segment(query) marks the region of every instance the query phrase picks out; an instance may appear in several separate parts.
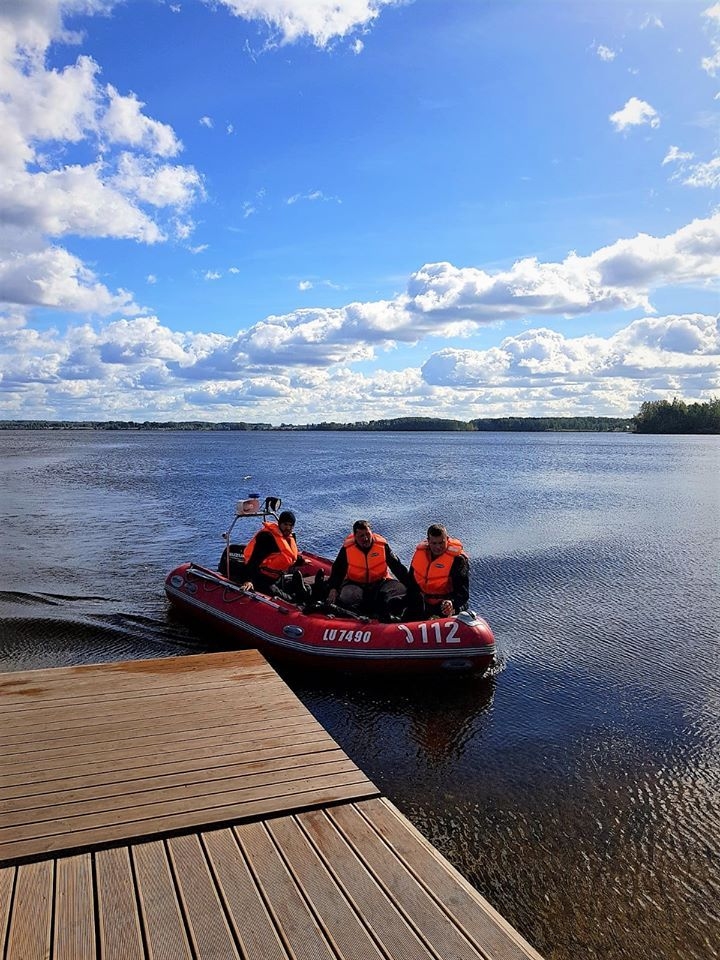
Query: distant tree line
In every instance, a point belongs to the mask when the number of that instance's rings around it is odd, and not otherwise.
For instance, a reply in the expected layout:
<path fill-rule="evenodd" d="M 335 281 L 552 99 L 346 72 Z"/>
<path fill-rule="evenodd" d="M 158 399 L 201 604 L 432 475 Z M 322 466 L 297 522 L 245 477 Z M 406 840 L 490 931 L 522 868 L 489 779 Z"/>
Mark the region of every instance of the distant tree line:
<path fill-rule="evenodd" d="M 600 417 L 572 417 L 530 418 L 514 417 L 465 421 L 454 419 L 426 417 L 402 417 L 345 423 L 330 421 L 300 425 L 284 423 L 277 427 L 266 423 L 186 421 L 94 421 L 0 420 L 0 430 L 55 430 L 196 431 L 317 431 L 412 432 L 431 431 L 454 432 L 499 431 L 630 431 L 631 419 Z"/>
<path fill-rule="evenodd" d="M 581 416 L 577 417 L 525 417 L 479 418 L 468 421 L 428 417 L 403 417 L 346 423 L 327 421 L 302 425 L 286 424 L 275 426 L 268 423 L 189 421 L 85 421 L 9 420 L 0 421 L 0 430 L 127 430 L 150 431 L 351 431 L 389 432 L 432 431 L 457 432 L 499 431 L 520 432 L 578 431 L 589 432 L 685 433 L 720 433 L 720 399 L 715 398 L 706 403 L 687 403 L 676 398 L 671 400 L 643 402 L 639 413 L 631 418 Z"/>
<path fill-rule="evenodd" d="M 62 421 L 40 420 L 2 420 L 0 424 L 0 430 L 102 430 L 107 431 L 122 430 L 153 431 L 157 430 L 190 431 L 250 431 L 275 429 L 268 423 L 186 421 L 146 421 L 142 422 L 117 420 L 107 421 Z"/>
<path fill-rule="evenodd" d="M 474 429 L 471 422 L 449 419 L 426 417 L 402 417 L 397 418 L 363 421 L 357 421 L 352 423 L 323 422 L 302 427 L 291 427 L 284 424 L 280 429 L 301 429 L 315 431 L 339 430 L 344 431 L 437 431 L 468 432 Z"/>
<path fill-rule="evenodd" d="M 677 398 L 672 400 L 650 401 L 643 403 L 639 412 L 632 420 L 635 433 L 691 434 L 720 434 L 720 398 L 716 397 L 705 403 L 687 403 Z"/>
<path fill-rule="evenodd" d="M 594 432 L 629 431 L 631 421 L 626 418 L 596 417 L 585 416 L 583 417 L 511 417 L 494 419 L 488 418 L 477 419 L 470 421 L 473 429 L 479 431 L 511 431 L 534 432 L 557 431 L 585 431 Z"/>

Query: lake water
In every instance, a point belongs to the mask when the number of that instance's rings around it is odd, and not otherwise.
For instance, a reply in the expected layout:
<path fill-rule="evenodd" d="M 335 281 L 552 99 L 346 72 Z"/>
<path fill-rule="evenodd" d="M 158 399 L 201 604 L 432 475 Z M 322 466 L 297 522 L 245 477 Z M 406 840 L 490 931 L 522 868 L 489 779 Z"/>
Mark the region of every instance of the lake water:
<path fill-rule="evenodd" d="M 720 937 L 720 737 L 718 627 L 720 620 L 720 442 L 718 438 L 571 434 L 143 433 L 0 432 L 2 587 L 0 594 L 0 670 L 11 670 L 198 652 L 213 647 L 211 633 L 194 632 L 168 612 L 162 586 L 166 572 L 184 559 L 215 566 L 235 501 L 253 491 L 281 497 L 297 514 L 299 543 L 333 557 L 354 518 L 367 517 L 406 562 L 430 521 L 441 520 L 471 556 L 471 605 L 492 623 L 500 649 L 499 668 L 492 678 L 385 682 L 280 670 L 289 684 L 357 764 L 547 959 L 715 958 Z"/>

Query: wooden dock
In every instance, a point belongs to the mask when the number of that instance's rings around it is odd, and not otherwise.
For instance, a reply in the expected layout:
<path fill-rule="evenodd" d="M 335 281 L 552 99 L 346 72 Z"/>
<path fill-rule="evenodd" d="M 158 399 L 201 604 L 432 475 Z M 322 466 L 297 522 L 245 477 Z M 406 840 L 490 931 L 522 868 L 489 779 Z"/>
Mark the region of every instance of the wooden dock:
<path fill-rule="evenodd" d="M 255 650 L 178 658 L 0 674 L 0 956 L 7 960 L 251 960 L 351 960 L 542 959 L 410 824 L 351 761 Z"/>

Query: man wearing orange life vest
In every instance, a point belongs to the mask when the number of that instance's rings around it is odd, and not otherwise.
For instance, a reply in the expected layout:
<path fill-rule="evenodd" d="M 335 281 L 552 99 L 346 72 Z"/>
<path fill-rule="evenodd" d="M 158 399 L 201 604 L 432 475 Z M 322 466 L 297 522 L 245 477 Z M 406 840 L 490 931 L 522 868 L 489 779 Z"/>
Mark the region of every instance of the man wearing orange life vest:
<path fill-rule="evenodd" d="M 251 538 L 244 551 L 245 572 L 246 580 L 241 585 L 243 589 L 268 592 L 271 586 L 279 580 L 281 576 L 297 566 L 301 561 L 293 529 L 296 521 L 295 515 L 289 509 L 280 513 L 277 523 L 264 521 L 262 528 Z"/>
<path fill-rule="evenodd" d="M 404 605 L 409 573 L 382 536 L 372 532 L 369 521 L 357 520 L 353 525 L 353 532 L 345 540 L 333 564 L 328 580 L 328 601 L 332 604 L 338 602 L 342 607 L 386 620 L 399 618 Z"/>
<path fill-rule="evenodd" d="M 412 578 L 409 591 L 408 619 L 422 619 L 440 616 L 450 616 L 466 608 L 469 600 L 469 564 L 460 541 L 449 537 L 446 528 L 439 524 L 432 524 L 427 530 L 427 540 L 417 545 L 411 564 L 410 570 Z"/>

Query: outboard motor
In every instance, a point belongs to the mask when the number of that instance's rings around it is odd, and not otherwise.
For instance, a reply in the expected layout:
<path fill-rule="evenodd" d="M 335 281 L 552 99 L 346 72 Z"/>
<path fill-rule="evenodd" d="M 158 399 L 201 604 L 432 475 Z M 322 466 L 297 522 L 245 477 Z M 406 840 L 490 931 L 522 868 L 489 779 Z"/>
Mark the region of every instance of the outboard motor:
<path fill-rule="evenodd" d="M 238 583 L 243 583 L 247 578 L 244 560 L 244 554 L 245 544 L 230 543 L 223 551 L 217 567 L 218 571 L 232 581 Z M 228 564 L 228 550 L 229 552 L 229 567 Z"/>

